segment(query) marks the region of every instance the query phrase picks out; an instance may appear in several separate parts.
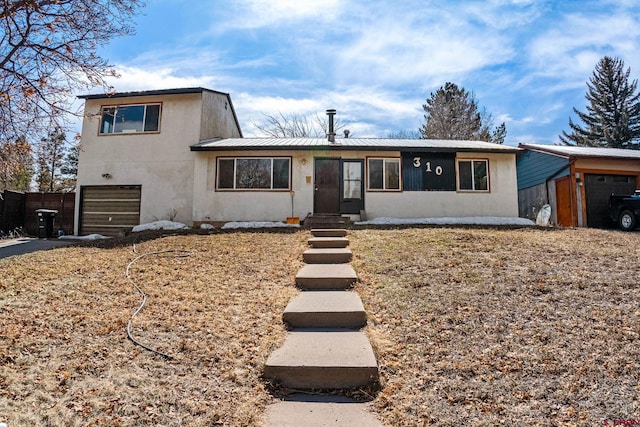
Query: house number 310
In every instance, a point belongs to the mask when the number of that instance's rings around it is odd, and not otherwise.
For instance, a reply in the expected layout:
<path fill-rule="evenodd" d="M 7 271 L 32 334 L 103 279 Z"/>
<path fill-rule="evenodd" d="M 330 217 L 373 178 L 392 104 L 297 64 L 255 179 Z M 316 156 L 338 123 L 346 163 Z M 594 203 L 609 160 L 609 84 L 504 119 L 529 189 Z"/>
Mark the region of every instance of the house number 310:
<path fill-rule="evenodd" d="M 437 164 L 434 170 L 432 170 L 431 166 L 431 162 L 427 161 L 425 167 L 426 165 L 426 172 L 432 173 L 433 171 L 438 176 L 442 175 L 443 171 L 443 170 L 442 166 L 438 165 Z M 419 157 L 414 157 L 413 162 L 413 166 L 417 168 L 421 167 L 421 158 Z"/>

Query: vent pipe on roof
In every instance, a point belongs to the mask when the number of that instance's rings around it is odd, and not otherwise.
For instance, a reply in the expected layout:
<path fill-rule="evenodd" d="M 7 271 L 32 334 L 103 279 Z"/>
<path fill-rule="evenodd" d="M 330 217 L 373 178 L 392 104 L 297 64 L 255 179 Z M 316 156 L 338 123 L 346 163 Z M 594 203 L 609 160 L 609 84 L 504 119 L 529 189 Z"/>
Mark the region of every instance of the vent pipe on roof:
<path fill-rule="evenodd" d="M 327 135 L 329 143 L 334 143 L 335 141 L 335 137 L 336 135 L 334 127 L 334 117 L 336 113 L 336 109 L 329 109 L 325 111 L 329 118 L 328 129 L 328 131 Z"/>

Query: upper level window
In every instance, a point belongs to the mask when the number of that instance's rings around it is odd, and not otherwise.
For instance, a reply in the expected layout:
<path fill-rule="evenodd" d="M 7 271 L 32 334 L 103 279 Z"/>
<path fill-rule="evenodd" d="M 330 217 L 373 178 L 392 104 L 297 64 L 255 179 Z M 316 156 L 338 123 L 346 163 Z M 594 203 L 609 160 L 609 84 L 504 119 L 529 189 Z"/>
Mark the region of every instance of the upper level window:
<path fill-rule="evenodd" d="M 462 191 L 489 191 L 488 160 L 468 160 L 458 160 L 458 189 Z"/>
<path fill-rule="evenodd" d="M 159 132 L 160 104 L 147 104 L 145 105 L 130 105 L 112 106 L 102 107 L 99 134 L 129 133 L 144 132 Z"/>
<path fill-rule="evenodd" d="M 400 158 L 368 158 L 368 190 L 400 190 Z"/>
<path fill-rule="evenodd" d="M 223 190 L 286 190 L 290 189 L 290 168 L 291 158 L 217 158 L 217 188 Z"/>

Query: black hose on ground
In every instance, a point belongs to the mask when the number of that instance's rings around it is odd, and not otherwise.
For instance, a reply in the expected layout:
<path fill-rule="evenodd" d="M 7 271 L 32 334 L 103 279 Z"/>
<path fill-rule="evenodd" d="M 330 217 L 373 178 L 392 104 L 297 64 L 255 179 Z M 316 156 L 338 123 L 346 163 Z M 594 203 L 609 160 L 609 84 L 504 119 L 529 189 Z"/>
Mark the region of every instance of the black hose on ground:
<path fill-rule="evenodd" d="M 157 350 L 147 345 L 142 343 L 133 337 L 131 330 L 133 320 L 142 309 L 146 303 L 147 297 L 143 291 L 131 278 L 129 272 L 132 265 L 142 258 L 150 256 L 158 256 L 168 254 L 173 254 L 169 256 L 178 258 L 191 256 L 192 252 L 186 250 L 170 249 L 168 250 L 149 252 L 142 254 L 133 259 L 127 266 L 125 272 L 126 277 L 142 297 L 142 301 L 140 305 L 131 316 L 127 325 L 127 336 L 133 343 L 143 348 L 168 360 L 172 360 L 173 356 L 167 354 Z M 134 243 L 132 252 L 137 253 L 136 248 Z"/>

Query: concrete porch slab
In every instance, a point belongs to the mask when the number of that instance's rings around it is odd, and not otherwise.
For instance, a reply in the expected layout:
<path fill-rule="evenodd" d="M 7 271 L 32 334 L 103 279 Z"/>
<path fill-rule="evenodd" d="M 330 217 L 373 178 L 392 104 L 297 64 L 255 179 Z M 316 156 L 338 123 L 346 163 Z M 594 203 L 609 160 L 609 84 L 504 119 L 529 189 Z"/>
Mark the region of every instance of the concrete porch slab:
<path fill-rule="evenodd" d="M 359 329 L 366 324 L 367 317 L 361 299 L 357 293 L 348 291 L 305 291 L 296 296 L 287 306 L 283 314 L 283 321 L 295 328 L 342 328 Z"/>

